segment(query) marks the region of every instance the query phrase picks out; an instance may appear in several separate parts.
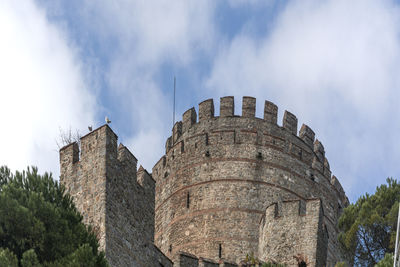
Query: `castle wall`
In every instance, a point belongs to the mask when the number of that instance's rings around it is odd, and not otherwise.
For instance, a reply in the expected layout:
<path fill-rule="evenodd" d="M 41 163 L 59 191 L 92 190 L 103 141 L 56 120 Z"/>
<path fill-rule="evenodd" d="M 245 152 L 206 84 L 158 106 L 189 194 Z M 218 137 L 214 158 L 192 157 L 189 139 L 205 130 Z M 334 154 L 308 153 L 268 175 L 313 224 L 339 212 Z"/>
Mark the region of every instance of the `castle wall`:
<path fill-rule="evenodd" d="M 326 262 L 327 250 L 327 236 L 323 224 L 323 213 L 320 199 L 315 200 L 299 201 L 290 201 L 271 204 L 266 210 L 265 215 L 260 222 L 259 257 L 270 262 L 277 262 L 291 266 L 297 266 L 303 260 L 308 266 L 315 267 L 324 267 Z"/>
<path fill-rule="evenodd" d="M 270 102 L 265 101 L 264 119 L 255 118 L 255 99 L 248 97 L 243 98 L 242 116 L 234 115 L 233 97 L 221 98 L 221 116 L 216 118 L 212 99 L 204 101 L 199 105 L 199 122 L 196 122 L 196 112 L 194 108 L 188 110 L 183 117 L 183 121 L 175 124 L 172 136 L 166 141 L 166 153 L 154 167 L 152 174 L 156 181 L 155 224 L 155 243 L 166 255 L 172 258 L 178 251 L 183 250 L 194 255 L 217 260 L 221 257 L 237 263 L 253 251 L 258 257 L 259 245 L 259 223 L 267 207 L 272 203 L 296 199 L 302 200 L 318 198 L 322 199 L 324 214 L 322 220 L 329 234 L 327 254 L 327 266 L 332 266 L 340 258 L 336 239 L 338 232 L 336 223 L 341 210 L 348 202 L 343 190 L 336 178 L 332 178 L 328 161 L 325 157 L 324 147 L 318 140 L 314 142 L 315 134 L 309 127 L 303 125 L 297 137 L 297 118 L 289 112 L 285 112 L 282 127 L 277 125 L 277 106 Z"/>
<path fill-rule="evenodd" d="M 184 252 L 180 251 L 179 250 L 174 257 L 174 267 L 238 267 L 238 265 L 233 263 L 227 262 L 223 260 L 220 260 L 217 262 L 210 259 L 203 258 L 199 258 L 194 255 Z"/>
<path fill-rule="evenodd" d="M 159 251 L 154 245 L 154 196 L 155 182 L 149 174 L 142 168 L 136 171 L 137 159 L 121 144 L 117 149 L 117 137 L 107 125 L 105 125 L 81 138 L 81 152 L 79 158 L 79 149 L 76 143 L 66 146 L 60 150 L 61 175 L 60 182 L 66 187 L 67 192 L 71 194 L 78 209 L 84 215 L 84 223 L 93 225 L 100 242 L 100 248 L 105 251 L 107 259 L 112 266 L 172 266 L 172 262 Z"/>
<path fill-rule="evenodd" d="M 117 137 L 107 124 L 81 138 L 81 152 L 76 142 L 60 150 L 61 182 L 73 197 L 79 211 L 83 214 L 85 223 L 93 225 L 102 248 L 112 266 L 173 266 L 167 256 L 175 261 L 175 266 L 237 266 L 250 253 L 264 261 L 274 260 L 294 265 L 295 256 L 305 257 L 310 266 L 333 266 L 341 259 L 337 237 L 337 221 L 348 200 L 337 178 L 332 176 L 323 145 L 308 126 L 303 124 L 298 134 L 298 120 L 294 114 L 285 111 L 282 126 L 277 125 L 277 106 L 265 100 L 264 119 L 255 118 L 256 98 L 243 97 L 242 116 L 234 115 L 234 97 L 222 97 L 220 107 L 220 117 L 216 116 L 212 98 L 199 104 L 199 122 L 195 108 L 191 108 L 183 114 L 183 119 L 175 124 L 165 146 L 166 154 L 155 164 L 152 175 L 141 167 L 137 171 L 137 160 L 124 145 L 117 146 Z"/>

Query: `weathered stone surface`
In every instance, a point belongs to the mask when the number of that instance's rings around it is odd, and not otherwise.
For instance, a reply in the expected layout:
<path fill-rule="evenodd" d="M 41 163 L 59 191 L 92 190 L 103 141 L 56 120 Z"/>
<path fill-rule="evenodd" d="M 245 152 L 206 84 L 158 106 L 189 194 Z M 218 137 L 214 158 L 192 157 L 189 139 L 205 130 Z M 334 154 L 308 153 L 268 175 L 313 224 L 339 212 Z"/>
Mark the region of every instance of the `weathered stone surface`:
<path fill-rule="evenodd" d="M 159 250 L 154 245 L 154 199 L 155 180 L 142 168 L 136 171 L 136 159 L 123 144 L 117 149 L 117 137 L 107 124 L 81 138 L 81 156 L 78 162 L 76 157 L 77 145 L 73 144 L 60 150 L 61 173 L 60 182 L 65 185 L 67 192 L 71 194 L 79 211 L 83 214 L 85 223 L 93 225 L 100 241 L 100 248 L 105 251 L 107 259 L 112 266 L 172 266 L 172 262 Z"/>
<path fill-rule="evenodd" d="M 342 258 L 337 240 L 337 220 L 348 201 L 344 191 L 336 177 L 332 176 L 324 148 L 318 140 L 314 142 L 315 134 L 309 127 L 303 125 L 297 137 L 297 119 L 293 114 L 286 112 L 283 119 L 283 127 L 276 125 L 277 107 L 266 100 L 263 120 L 255 117 L 255 99 L 250 97 L 243 98 L 243 116 L 234 116 L 233 97 L 221 98 L 220 116 L 215 118 L 213 99 L 203 101 L 199 106 L 199 122 L 193 108 L 184 113 L 182 122 L 174 124 L 172 135 L 166 141 L 166 153 L 154 166 L 151 175 L 142 166 L 137 171 L 137 160 L 123 144 L 117 148 L 117 137 L 107 124 L 81 138 L 81 156 L 77 143 L 60 149 L 61 182 L 72 196 L 86 223 L 94 225 L 100 244 L 112 266 L 172 266 L 172 259 L 176 266 L 239 266 L 246 255 L 252 253 L 263 261 L 274 260 L 294 266 L 296 258 L 308 261 L 308 266 L 332 266 Z"/>
<path fill-rule="evenodd" d="M 214 117 L 214 106 L 213 99 L 209 99 L 204 101 L 199 104 L 199 122 L 202 121 L 209 119 Z"/>
<path fill-rule="evenodd" d="M 184 132 L 188 130 L 192 125 L 196 123 L 197 117 L 197 116 L 196 112 L 194 108 L 192 108 L 188 110 L 183 114 L 183 117 L 182 122 L 183 120 L 182 127 L 182 131 Z"/>
<path fill-rule="evenodd" d="M 276 124 L 277 122 L 277 116 L 278 108 L 275 104 L 271 102 L 266 100 L 265 102 L 264 111 L 264 120 L 268 122 Z"/>
<path fill-rule="evenodd" d="M 234 114 L 234 97 L 232 96 L 228 96 L 226 97 L 221 97 L 220 102 L 220 116 L 223 117 L 233 116 Z"/>
<path fill-rule="evenodd" d="M 242 102 L 242 116 L 245 117 L 253 117 L 255 116 L 256 104 L 256 98 L 252 97 L 244 96 Z"/>
<path fill-rule="evenodd" d="M 300 201 L 286 201 L 279 204 L 275 203 L 269 206 L 261 220 L 260 226 L 259 247 L 259 256 L 266 261 L 283 263 L 289 266 L 299 266 L 302 260 L 309 266 L 315 266 L 322 267 L 326 266 L 327 246 L 327 235 L 324 231 L 323 220 L 323 213 L 320 199 L 306 201 L 305 211 L 303 208 Z M 277 214 L 277 205 L 281 205 L 281 214 Z"/>
<path fill-rule="evenodd" d="M 290 111 L 285 111 L 283 119 L 283 127 L 293 134 L 296 135 L 297 135 L 297 127 L 298 121 L 295 115 L 289 112 Z"/>
<path fill-rule="evenodd" d="M 303 124 L 301 128 L 299 133 L 299 137 L 308 145 L 312 148 L 314 143 L 315 135 L 315 134 L 311 128 L 304 124 Z"/>
<path fill-rule="evenodd" d="M 283 127 L 277 126 L 275 119 L 278 107 L 267 101 L 264 113 L 265 120 L 254 117 L 255 107 L 255 99 L 246 97 L 243 101 L 243 116 L 229 116 L 231 108 L 225 113 L 226 103 L 221 104 L 221 116 L 201 120 L 195 124 L 171 145 L 170 149 L 154 167 L 152 174 L 156 181 L 155 228 L 155 243 L 166 255 L 172 258 L 180 251 L 185 251 L 199 257 L 209 258 L 216 261 L 221 257 L 237 264 L 252 252 L 263 260 L 263 255 L 259 255 L 260 221 L 271 203 L 285 203 L 290 200 L 302 201 L 295 214 L 282 218 L 282 226 L 293 218 L 307 217 L 304 203 L 310 199 L 322 200 L 324 213 L 318 223 L 322 223 L 329 234 L 327 241 L 326 257 L 322 257 L 322 265 L 333 266 L 341 257 L 336 239 L 338 234 L 337 221 L 341 211 L 337 203 L 348 198 L 336 183 L 331 181 L 331 176 L 322 145 L 318 142 L 314 149 L 314 134 L 309 127 L 302 127 L 301 136 L 297 136 L 297 117 L 289 112 L 285 113 Z M 305 246 L 304 252 L 296 251 L 292 253 L 303 253 L 308 258 L 313 260 L 310 266 L 317 264 L 317 255 L 324 255 L 315 244 L 324 237 L 318 234 L 319 224 L 314 224 L 313 233 L 307 238 L 314 243 Z M 298 227 L 306 222 L 297 219 Z M 203 109 L 204 101 L 198 108 Z M 180 148 L 183 140 L 184 150 Z M 229 98 L 229 103 L 233 103 L 233 99 Z M 276 239 L 277 243 L 284 240 Z"/>

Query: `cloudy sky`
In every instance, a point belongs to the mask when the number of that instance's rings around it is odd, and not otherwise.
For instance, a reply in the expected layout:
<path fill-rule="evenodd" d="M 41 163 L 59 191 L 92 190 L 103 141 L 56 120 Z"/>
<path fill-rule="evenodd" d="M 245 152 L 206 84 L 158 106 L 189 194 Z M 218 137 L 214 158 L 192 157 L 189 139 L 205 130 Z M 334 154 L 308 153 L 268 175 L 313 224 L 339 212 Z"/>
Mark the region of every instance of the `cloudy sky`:
<path fill-rule="evenodd" d="M 280 1 L 276 0 L 186 1 L 150 0 L 136 1 L 121 0 L 105 1 L 55 0 L 0 0 L 0 96 L 1 132 L 0 164 L 21 170 L 30 165 L 38 166 L 40 172 L 51 171 L 57 179 L 59 174 L 57 140 L 60 129 L 79 129 L 81 134 L 86 134 L 88 125 L 101 126 L 106 115 L 112 119 L 112 127 L 119 136 L 119 140 L 129 147 L 144 167 L 150 170 L 163 153 L 164 141 L 170 134 L 172 122 L 173 76 L 177 77 L 177 95 L 176 112 L 178 120 L 185 110 L 208 98 L 214 98 L 217 111 L 220 96 L 235 95 L 236 113 L 240 114 L 241 97 L 245 95 L 257 97 L 257 116 L 261 117 L 264 99 L 268 99 L 278 105 L 280 119 L 285 109 L 297 115 L 299 122 L 308 124 L 323 143 L 333 172 L 340 180 L 352 202 L 361 194 L 372 191 L 388 177 L 400 178 L 400 2 L 385 0 L 326 0 Z"/>

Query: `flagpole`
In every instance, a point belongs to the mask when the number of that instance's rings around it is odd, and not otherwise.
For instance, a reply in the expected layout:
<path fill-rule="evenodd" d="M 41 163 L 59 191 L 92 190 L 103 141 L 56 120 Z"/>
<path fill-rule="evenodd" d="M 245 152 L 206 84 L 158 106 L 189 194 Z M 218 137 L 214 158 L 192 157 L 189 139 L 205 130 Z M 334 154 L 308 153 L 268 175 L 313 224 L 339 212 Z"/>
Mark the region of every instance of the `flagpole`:
<path fill-rule="evenodd" d="M 171 126 L 174 126 L 175 122 L 175 102 L 176 86 L 176 79 L 174 75 L 174 86 L 173 101 L 173 125 Z"/>

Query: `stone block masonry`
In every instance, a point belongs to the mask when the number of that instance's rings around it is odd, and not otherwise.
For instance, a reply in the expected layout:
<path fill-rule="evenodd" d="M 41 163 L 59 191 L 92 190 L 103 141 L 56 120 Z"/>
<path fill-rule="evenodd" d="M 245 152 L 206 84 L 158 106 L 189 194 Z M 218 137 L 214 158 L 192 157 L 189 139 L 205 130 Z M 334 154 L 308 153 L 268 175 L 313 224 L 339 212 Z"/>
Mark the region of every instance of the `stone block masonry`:
<path fill-rule="evenodd" d="M 323 222 L 323 213 L 320 199 L 306 201 L 300 200 L 288 201 L 271 204 L 267 209 L 261 220 L 259 235 L 259 257 L 272 262 L 278 262 L 292 266 L 298 266 L 302 261 L 309 266 L 315 266 L 322 267 L 326 266 L 327 247 L 328 235 L 325 231 L 325 226 Z"/>
<path fill-rule="evenodd" d="M 266 100 L 262 119 L 256 117 L 256 98 L 244 96 L 241 116 L 235 115 L 234 97 L 221 97 L 219 117 L 215 114 L 213 98 L 199 103 L 198 114 L 194 107 L 184 112 L 182 120 L 175 123 L 170 137 L 166 140 L 165 153 L 155 165 L 151 174 L 142 167 L 137 168 L 137 160 L 123 144 L 117 145 L 117 137 L 107 124 L 82 137 L 80 150 L 76 142 L 60 149 L 61 182 L 73 197 L 79 211 L 83 214 L 85 223 L 93 225 L 107 258 L 112 266 L 240 266 L 247 254 L 251 254 L 263 261 L 274 261 L 296 266 L 303 260 L 308 266 L 333 266 L 342 259 L 337 240 L 338 233 L 337 221 L 348 200 L 338 179 L 332 175 L 324 147 L 310 127 L 302 125 L 299 132 L 297 116 L 289 112 L 284 113 L 282 127 L 277 124 L 278 106 Z"/>
<path fill-rule="evenodd" d="M 60 150 L 60 158 L 61 172 L 60 181 L 66 188 L 68 193 L 71 194 L 79 211 L 83 214 L 85 223 L 93 225 L 100 242 L 100 248 L 105 251 L 107 259 L 112 266 L 172 266 L 172 262 L 154 245 L 154 199 L 155 181 L 142 167 L 137 171 L 137 160 L 122 143 L 117 149 L 117 137 L 108 125 L 105 125 L 81 138 L 81 144 L 80 159 L 78 145 L 74 143 L 65 147 Z"/>
<path fill-rule="evenodd" d="M 304 124 L 298 134 L 298 118 L 293 114 L 285 110 L 282 126 L 277 125 L 278 106 L 265 100 L 264 119 L 255 117 L 256 99 L 245 96 L 242 102 L 242 116 L 234 115 L 234 97 L 222 97 L 220 104 L 220 116 L 216 116 L 212 98 L 199 103 L 199 119 L 197 123 L 195 108 L 189 109 L 183 116 L 184 126 L 178 135 L 174 127 L 173 136 L 167 140 L 166 153 L 154 166 L 152 176 L 156 180 L 155 209 L 155 244 L 168 256 L 172 258 L 180 251 L 217 261 L 222 257 L 237 264 L 252 252 L 262 260 L 267 261 L 271 255 L 260 241 L 274 239 L 274 244 L 284 243 L 293 248 L 285 252 L 290 261 L 283 257 L 273 257 L 273 260 L 286 262 L 291 266 L 296 256 L 301 255 L 308 259 L 308 266 L 334 266 L 336 262 L 342 259 L 337 241 L 337 221 L 343 208 L 349 203 L 336 177 L 332 177 L 322 143 L 315 139 L 314 131 Z M 267 207 L 271 207 L 271 203 L 286 203 L 278 206 L 278 210 L 287 210 L 289 201 L 300 201 L 307 204 L 307 211 L 304 215 L 294 214 L 276 218 L 260 231 L 260 220 L 265 217 Z M 289 226 L 295 231 L 304 228 L 301 233 L 290 235 L 297 238 L 286 239 L 277 233 L 286 231 Z M 310 241 L 300 247 L 296 246 L 305 240 Z M 319 201 L 315 205 L 311 200 Z"/>

